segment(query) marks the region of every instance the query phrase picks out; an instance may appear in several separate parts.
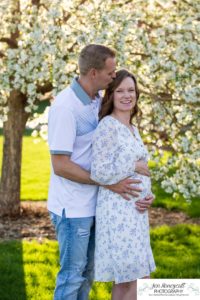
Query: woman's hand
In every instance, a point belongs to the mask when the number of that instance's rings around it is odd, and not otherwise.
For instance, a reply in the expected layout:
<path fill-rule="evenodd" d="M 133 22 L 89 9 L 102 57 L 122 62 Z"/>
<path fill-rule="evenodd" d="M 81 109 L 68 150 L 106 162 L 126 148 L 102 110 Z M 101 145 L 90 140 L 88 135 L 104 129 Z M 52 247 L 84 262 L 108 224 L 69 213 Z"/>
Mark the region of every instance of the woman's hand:
<path fill-rule="evenodd" d="M 136 162 L 135 165 L 135 172 L 136 172 L 142 175 L 149 176 L 150 176 L 150 173 L 147 162 L 143 161 L 144 160 L 140 160 Z"/>
<path fill-rule="evenodd" d="M 156 197 L 152 194 L 147 195 L 144 199 L 140 200 L 138 200 L 135 202 L 137 210 L 141 212 L 143 212 L 149 208 L 152 204 L 155 198 Z"/>

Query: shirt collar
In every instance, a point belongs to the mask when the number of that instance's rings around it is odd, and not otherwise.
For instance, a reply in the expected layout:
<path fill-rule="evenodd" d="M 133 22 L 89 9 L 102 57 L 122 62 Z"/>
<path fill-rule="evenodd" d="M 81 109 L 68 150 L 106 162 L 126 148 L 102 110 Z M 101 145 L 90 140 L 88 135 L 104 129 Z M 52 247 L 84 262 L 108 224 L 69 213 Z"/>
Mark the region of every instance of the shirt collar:
<path fill-rule="evenodd" d="M 73 91 L 74 91 L 76 95 L 84 105 L 86 105 L 91 104 L 92 100 L 90 97 L 85 91 L 79 83 L 78 81 L 78 77 L 76 77 L 72 80 L 71 87 Z M 96 95 L 96 98 L 100 98 L 100 96 L 98 92 Z"/>
<path fill-rule="evenodd" d="M 76 95 L 84 105 L 86 105 L 90 104 L 92 100 L 89 96 L 84 90 L 81 86 L 78 81 L 78 77 L 75 77 L 72 82 L 71 85 L 72 90 L 74 91 Z"/>

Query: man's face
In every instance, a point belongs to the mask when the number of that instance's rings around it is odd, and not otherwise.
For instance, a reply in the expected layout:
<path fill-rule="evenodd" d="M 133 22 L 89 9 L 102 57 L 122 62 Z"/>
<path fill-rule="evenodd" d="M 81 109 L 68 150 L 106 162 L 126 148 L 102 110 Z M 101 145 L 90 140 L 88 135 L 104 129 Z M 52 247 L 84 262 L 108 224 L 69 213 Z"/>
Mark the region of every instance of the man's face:
<path fill-rule="evenodd" d="M 107 58 L 105 62 L 105 67 L 101 70 L 96 70 L 95 82 L 96 84 L 97 90 L 102 90 L 107 88 L 108 86 L 116 76 L 115 72 L 116 68 L 116 62 L 115 58 Z"/>

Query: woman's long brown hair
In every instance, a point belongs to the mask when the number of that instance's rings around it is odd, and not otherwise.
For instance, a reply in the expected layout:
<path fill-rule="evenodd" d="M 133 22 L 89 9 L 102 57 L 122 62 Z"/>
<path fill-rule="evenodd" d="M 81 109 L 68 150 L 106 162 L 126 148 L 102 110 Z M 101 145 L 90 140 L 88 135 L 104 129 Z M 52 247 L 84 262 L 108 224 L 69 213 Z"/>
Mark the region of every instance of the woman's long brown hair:
<path fill-rule="evenodd" d="M 132 119 L 138 112 L 138 107 L 137 103 L 139 98 L 139 92 L 137 82 L 135 76 L 126 70 L 124 69 L 123 69 L 116 72 L 116 77 L 109 85 L 105 92 L 105 94 L 102 101 L 102 105 L 99 114 L 99 120 L 100 120 L 106 116 L 111 114 L 113 110 L 114 106 L 113 104 L 114 96 L 114 92 L 124 79 L 128 77 L 132 78 L 135 84 L 136 98 L 136 103 L 131 113 L 130 118 L 130 124 Z"/>

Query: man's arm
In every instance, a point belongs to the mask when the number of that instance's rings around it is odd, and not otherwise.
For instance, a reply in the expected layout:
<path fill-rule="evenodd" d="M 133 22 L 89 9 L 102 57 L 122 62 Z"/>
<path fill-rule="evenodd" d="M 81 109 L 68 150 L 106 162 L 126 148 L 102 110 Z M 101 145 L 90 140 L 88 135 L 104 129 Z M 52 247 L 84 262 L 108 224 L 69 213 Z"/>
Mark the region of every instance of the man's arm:
<path fill-rule="evenodd" d="M 71 162 L 70 156 L 65 155 L 61 155 L 51 154 L 51 159 L 53 167 L 54 173 L 58 176 L 60 176 L 73 181 L 80 183 L 87 184 L 96 185 L 97 183 L 90 179 L 90 173 L 82 168 L 77 164 L 72 161 Z"/>
<path fill-rule="evenodd" d="M 60 155 L 52 154 L 51 157 L 54 173 L 58 176 L 60 176 L 73 181 L 85 184 L 98 185 L 100 185 L 99 184 L 91 179 L 90 178 L 90 173 L 82 168 L 77 164 L 71 161 L 70 156 L 64 155 Z M 114 192 L 115 192 L 121 195 L 124 199 L 129 200 L 128 196 L 127 194 L 135 196 L 140 196 L 138 195 L 140 194 L 136 193 L 141 191 L 141 189 L 135 186 L 132 185 L 134 184 L 142 182 L 139 180 L 132 179 L 126 178 L 113 185 L 104 185 L 105 188 L 108 188 Z"/>
<path fill-rule="evenodd" d="M 85 184 L 98 185 L 100 184 L 94 181 L 90 178 L 90 173 L 82 168 L 77 164 L 71 161 L 70 156 L 64 155 L 57 155 L 51 154 L 51 158 L 54 172 L 57 176 L 60 176 L 73 181 Z M 135 188 L 130 185 L 136 183 L 142 182 L 140 180 L 136 180 L 128 179 L 128 178 L 123 180 L 118 183 L 111 185 L 104 185 L 104 187 L 109 188 L 115 192 L 120 194 L 121 193 L 130 193 L 131 188 L 132 189 L 136 191 L 140 191 L 140 189 L 135 187 Z"/>
<path fill-rule="evenodd" d="M 85 184 L 98 185 L 99 184 L 90 179 L 90 173 L 82 168 L 77 164 L 71 161 L 69 156 L 65 155 L 51 155 L 52 162 L 54 173 L 57 175 L 73 181 Z M 111 185 L 103 186 L 119 194 L 126 200 L 130 199 L 127 195 L 131 195 L 139 198 L 138 192 L 142 190 L 132 184 L 140 183 L 142 181 L 127 178 L 115 184 Z M 136 206 L 139 211 L 143 212 L 150 207 L 154 199 L 154 195 L 149 195 L 144 199 L 136 201 Z"/>

